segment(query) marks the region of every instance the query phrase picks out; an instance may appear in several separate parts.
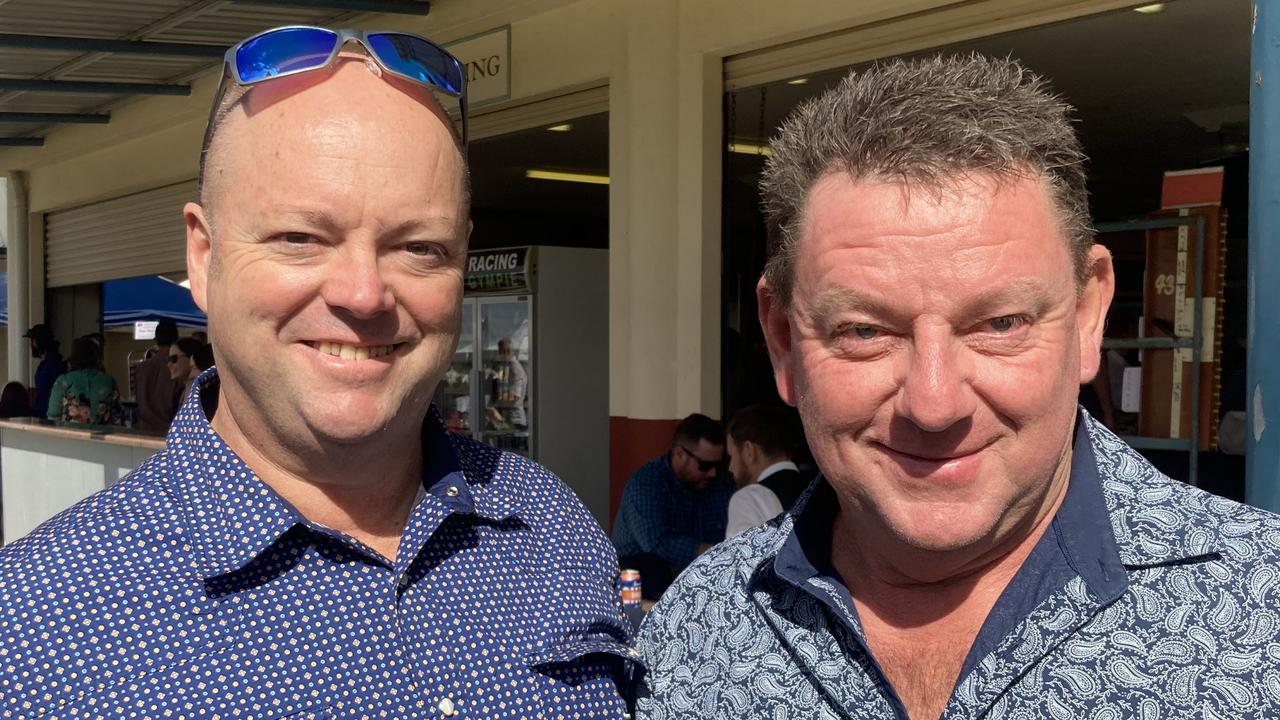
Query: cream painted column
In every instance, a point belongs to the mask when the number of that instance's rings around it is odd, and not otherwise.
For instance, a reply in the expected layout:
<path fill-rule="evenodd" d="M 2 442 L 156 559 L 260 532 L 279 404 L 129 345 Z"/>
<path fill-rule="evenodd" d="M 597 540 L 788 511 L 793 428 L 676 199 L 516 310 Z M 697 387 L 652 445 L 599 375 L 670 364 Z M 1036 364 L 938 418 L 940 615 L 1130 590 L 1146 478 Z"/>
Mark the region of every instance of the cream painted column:
<path fill-rule="evenodd" d="M 25 172 L 12 171 L 7 174 L 6 202 L 8 219 L 7 238 L 7 280 L 8 328 L 7 339 L 8 377 L 25 385 L 30 384 L 30 353 L 23 335 L 29 326 L 28 263 L 28 219 L 27 180 Z"/>
<path fill-rule="evenodd" d="M 696 411 L 718 418 L 721 410 L 722 222 L 723 61 L 719 56 L 690 51 L 679 54 L 678 112 L 677 195 L 678 318 L 677 417 Z"/>
<path fill-rule="evenodd" d="M 626 54 L 622 70 L 611 84 L 611 115 L 610 266 L 610 415 L 638 419 L 671 419 L 677 415 L 677 368 L 681 362 L 677 340 L 677 314 L 686 311 L 678 305 L 677 170 L 677 40 L 678 0 L 653 0 L 626 4 Z"/>
<path fill-rule="evenodd" d="M 681 51 L 679 0 L 627 4 L 625 64 L 611 80 L 610 299 L 610 415 L 640 420 L 675 420 L 694 411 L 720 415 L 720 212 L 720 129 L 721 62 L 719 57 Z"/>

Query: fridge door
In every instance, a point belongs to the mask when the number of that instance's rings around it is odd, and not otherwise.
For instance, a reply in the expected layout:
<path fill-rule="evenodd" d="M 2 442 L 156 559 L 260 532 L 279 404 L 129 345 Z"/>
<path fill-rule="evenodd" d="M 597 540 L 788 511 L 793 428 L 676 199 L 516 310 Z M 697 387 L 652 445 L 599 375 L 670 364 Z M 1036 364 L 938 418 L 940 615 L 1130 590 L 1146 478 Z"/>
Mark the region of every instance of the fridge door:
<path fill-rule="evenodd" d="M 473 432 L 475 398 L 472 391 L 476 372 L 475 329 L 476 301 L 472 299 L 465 299 L 462 306 L 462 320 L 459 341 L 452 363 L 437 387 L 435 403 L 448 431 L 471 437 Z"/>
<path fill-rule="evenodd" d="M 531 457 L 533 428 L 532 385 L 532 339 L 530 295 L 504 297 L 479 298 L 480 328 L 480 363 L 479 384 L 480 408 L 472 415 L 473 421 L 481 430 L 480 439 L 498 448 Z"/>

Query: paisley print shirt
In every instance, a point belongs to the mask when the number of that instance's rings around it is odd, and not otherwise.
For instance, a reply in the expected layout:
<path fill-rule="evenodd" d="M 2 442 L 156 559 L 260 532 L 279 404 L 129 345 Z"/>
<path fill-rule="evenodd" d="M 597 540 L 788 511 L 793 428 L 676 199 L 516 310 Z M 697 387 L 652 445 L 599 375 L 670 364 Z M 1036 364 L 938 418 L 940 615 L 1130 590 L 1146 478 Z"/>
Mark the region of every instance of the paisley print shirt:
<path fill-rule="evenodd" d="M 401 538 L 397 559 L 391 562 L 350 536 L 307 520 L 256 477 L 211 428 L 200 398 L 216 394 L 216 369 L 200 378 L 169 431 L 165 448 L 128 477 L 59 515 L 0 552 L 0 719 L 312 719 L 417 718 L 494 719 L 623 717 L 630 659 L 612 548 L 583 505 L 553 474 L 524 458 L 445 433 L 434 410 L 423 425 L 424 472 L 421 491 Z"/>
<path fill-rule="evenodd" d="M 1082 416 L 1068 494 L 1046 537 L 997 603 L 973 647 L 942 717 L 1078 720 L 1201 718 L 1212 720 L 1280 717 L 1280 517 L 1211 495 L 1164 477 L 1137 453 L 1089 417 Z M 825 481 L 820 478 L 790 513 L 731 539 L 695 561 L 664 596 L 642 626 L 638 646 L 650 667 L 638 699 L 637 718 L 905 718 L 902 706 L 870 653 L 847 591 L 832 575 L 804 567 L 788 549 L 803 546 L 805 533 L 830 532 L 810 519 Z M 1089 533 L 1092 501 L 1101 508 L 1102 526 Z M 1097 471 L 1082 471 L 1082 455 Z M 1061 523 L 1064 513 L 1084 523 Z M 1046 551 L 1047 543 L 1060 543 L 1059 552 Z"/>

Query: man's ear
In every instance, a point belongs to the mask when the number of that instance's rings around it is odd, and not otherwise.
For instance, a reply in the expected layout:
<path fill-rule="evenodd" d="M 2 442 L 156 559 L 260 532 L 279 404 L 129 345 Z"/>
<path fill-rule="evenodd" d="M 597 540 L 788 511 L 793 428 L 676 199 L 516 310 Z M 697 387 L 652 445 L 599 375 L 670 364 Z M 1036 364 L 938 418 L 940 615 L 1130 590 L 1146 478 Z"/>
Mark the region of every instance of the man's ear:
<path fill-rule="evenodd" d="M 764 335 L 774 373 L 777 390 L 783 401 L 794 406 L 798 400 L 794 385 L 794 375 L 792 345 L 792 328 L 788 309 L 769 285 L 766 278 L 762 277 L 757 286 L 758 316 Z"/>
<path fill-rule="evenodd" d="M 1090 271 L 1077 303 L 1076 312 L 1080 354 L 1080 385 L 1092 381 L 1100 367 L 1102 342 L 1107 314 L 1115 291 L 1115 281 L 1111 255 L 1105 247 L 1096 244 L 1091 247 L 1086 261 Z"/>
<path fill-rule="evenodd" d="M 193 299 L 203 312 L 208 313 L 207 294 L 209 267 L 212 257 L 212 233 L 205 215 L 205 209 L 197 202 L 188 202 L 182 210 L 186 226 L 186 254 L 188 278 Z"/>

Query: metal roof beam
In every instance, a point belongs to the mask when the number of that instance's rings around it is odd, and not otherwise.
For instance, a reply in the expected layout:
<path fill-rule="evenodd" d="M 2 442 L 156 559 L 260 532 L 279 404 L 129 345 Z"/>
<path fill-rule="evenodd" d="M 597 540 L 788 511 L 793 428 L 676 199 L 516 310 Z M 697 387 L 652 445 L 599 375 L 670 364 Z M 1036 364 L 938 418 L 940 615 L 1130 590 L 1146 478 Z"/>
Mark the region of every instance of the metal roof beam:
<path fill-rule="evenodd" d="M 103 94 L 120 95 L 155 95 L 188 96 L 191 90 L 189 85 L 143 83 L 94 82 L 59 80 L 35 80 L 0 78 L 0 91 L 51 92 Z"/>
<path fill-rule="evenodd" d="M 34 112 L 0 112 L 0 123 L 63 123 L 92 124 L 107 124 L 110 120 L 110 115 L 103 113 L 56 113 Z"/>
<path fill-rule="evenodd" d="M 43 145 L 43 137 L 0 137 L 0 147 L 37 147 Z"/>
<path fill-rule="evenodd" d="M 425 0 L 232 0 L 237 3 L 248 4 L 303 7 L 366 12 L 417 15 L 428 15 L 431 4 Z"/>
<path fill-rule="evenodd" d="M 83 52 L 97 52 L 211 58 L 220 58 L 224 55 L 225 47 L 215 45 L 106 39 L 102 38 L 68 37 L 0 33 L 0 49 L 5 47 Z"/>

